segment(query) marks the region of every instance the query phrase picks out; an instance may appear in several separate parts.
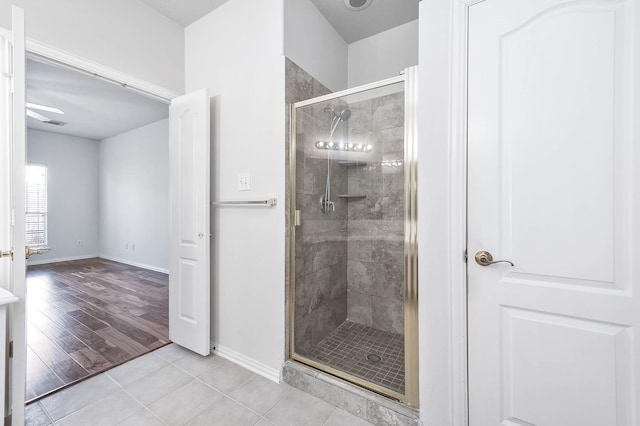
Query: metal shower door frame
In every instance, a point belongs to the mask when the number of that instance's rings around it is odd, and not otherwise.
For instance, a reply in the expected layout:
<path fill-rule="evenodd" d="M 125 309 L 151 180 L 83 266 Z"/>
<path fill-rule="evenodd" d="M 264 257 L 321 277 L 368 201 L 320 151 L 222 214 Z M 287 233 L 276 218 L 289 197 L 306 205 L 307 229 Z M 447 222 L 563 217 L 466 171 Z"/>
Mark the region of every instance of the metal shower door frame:
<path fill-rule="evenodd" d="M 418 342 L 418 273 L 417 220 L 417 92 L 417 65 L 406 69 L 402 75 L 338 92 L 309 99 L 291 104 L 290 109 L 289 184 L 289 213 L 288 218 L 289 242 L 288 329 L 289 335 L 288 348 L 289 358 L 367 389 L 401 401 L 411 408 L 419 408 L 419 365 Z M 404 294 L 405 394 L 399 393 L 344 372 L 312 360 L 295 352 L 295 246 L 296 227 L 299 217 L 296 212 L 296 110 L 299 108 L 377 89 L 404 82 L 404 108 L 405 112 L 404 133 L 404 162 L 405 166 L 404 187 L 404 229 Z"/>

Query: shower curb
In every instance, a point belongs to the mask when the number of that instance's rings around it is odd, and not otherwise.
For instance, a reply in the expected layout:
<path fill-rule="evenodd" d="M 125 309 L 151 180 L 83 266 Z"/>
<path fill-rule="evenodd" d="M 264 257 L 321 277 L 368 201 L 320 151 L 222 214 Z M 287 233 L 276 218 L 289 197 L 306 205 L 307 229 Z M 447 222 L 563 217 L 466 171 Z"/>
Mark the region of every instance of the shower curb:
<path fill-rule="evenodd" d="M 419 411 L 408 407 L 392 400 L 343 381 L 333 376 L 318 371 L 297 362 L 289 360 L 284 364 L 282 378 L 284 382 L 296 388 L 319 398 L 373 424 L 381 426 L 389 426 L 393 425 L 404 426 L 422 425 L 419 418 Z"/>

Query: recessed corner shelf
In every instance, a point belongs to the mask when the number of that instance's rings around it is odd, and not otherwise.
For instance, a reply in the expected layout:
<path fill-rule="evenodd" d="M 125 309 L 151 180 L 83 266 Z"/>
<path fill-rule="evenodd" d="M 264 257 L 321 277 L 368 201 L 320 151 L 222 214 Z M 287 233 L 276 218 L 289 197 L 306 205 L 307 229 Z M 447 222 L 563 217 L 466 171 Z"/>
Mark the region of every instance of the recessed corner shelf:
<path fill-rule="evenodd" d="M 339 161 L 338 163 L 343 166 L 348 167 L 364 166 L 368 164 L 367 162 L 361 161 L 350 161 L 344 160 L 346 161 Z"/>
<path fill-rule="evenodd" d="M 338 198 L 353 199 L 361 199 L 366 198 L 366 195 L 355 195 L 347 194 L 343 194 L 341 195 L 337 195 Z"/>

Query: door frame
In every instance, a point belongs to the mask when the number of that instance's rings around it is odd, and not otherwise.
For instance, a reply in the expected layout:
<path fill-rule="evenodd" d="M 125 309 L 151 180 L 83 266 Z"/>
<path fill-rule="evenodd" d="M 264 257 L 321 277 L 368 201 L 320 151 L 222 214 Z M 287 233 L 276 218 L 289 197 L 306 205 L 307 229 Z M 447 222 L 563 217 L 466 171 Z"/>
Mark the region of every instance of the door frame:
<path fill-rule="evenodd" d="M 419 61 L 421 65 L 420 90 L 420 115 L 419 188 L 430 197 L 421 197 L 419 201 L 420 250 L 426 252 L 419 260 L 420 280 L 420 327 L 425 338 L 421 339 L 420 348 L 421 357 L 420 374 L 421 389 L 430 390 L 421 392 L 421 418 L 427 426 L 446 424 L 454 426 L 467 426 L 469 422 L 468 414 L 467 265 L 466 259 L 467 237 L 467 101 L 468 27 L 470 7 L 485 0 L 434 0 L 420 3 L 420 44 Z M 433 200 L 438 200 L 438 209 L 429 206 Z"/>
<path fill-rule="evenodd" d="M 174 91 L 103 65 L 33 39 L 26 37 L 25 41 L 26 59 L 33 58 L 105 80 L 133 90 L 143 95 L 151 97 L 169 105 L 173 99 L 181 95 Z M 24 419 L 24 404 L 20 407 L 13 406 L 9 408 L 12 414 L 12 425 L 16 419 Z M 0 27 L 0 34 L 11 40 L 12 31 Z M 26 373 L 26 352 L 18 350 L 14 353 L 25 355 L 22 361 L 22 368 Z M 24 327 L 24 340 L 26 345 L 26 321 Z M 9 388 L 10 393 L 14 392 Z"/>

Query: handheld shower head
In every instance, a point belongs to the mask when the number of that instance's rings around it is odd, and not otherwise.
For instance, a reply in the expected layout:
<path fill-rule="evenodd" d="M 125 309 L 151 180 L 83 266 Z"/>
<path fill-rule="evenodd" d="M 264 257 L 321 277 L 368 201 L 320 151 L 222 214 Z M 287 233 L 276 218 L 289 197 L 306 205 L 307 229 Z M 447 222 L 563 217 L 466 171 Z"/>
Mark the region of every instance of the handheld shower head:
<path fill-rule="evenodd" d="M 344 109 L 338 114 L 337 115 L 341 121 L 346 121 L 350 118 L 351 114 L 351 110 L 347 109 Z"/>

